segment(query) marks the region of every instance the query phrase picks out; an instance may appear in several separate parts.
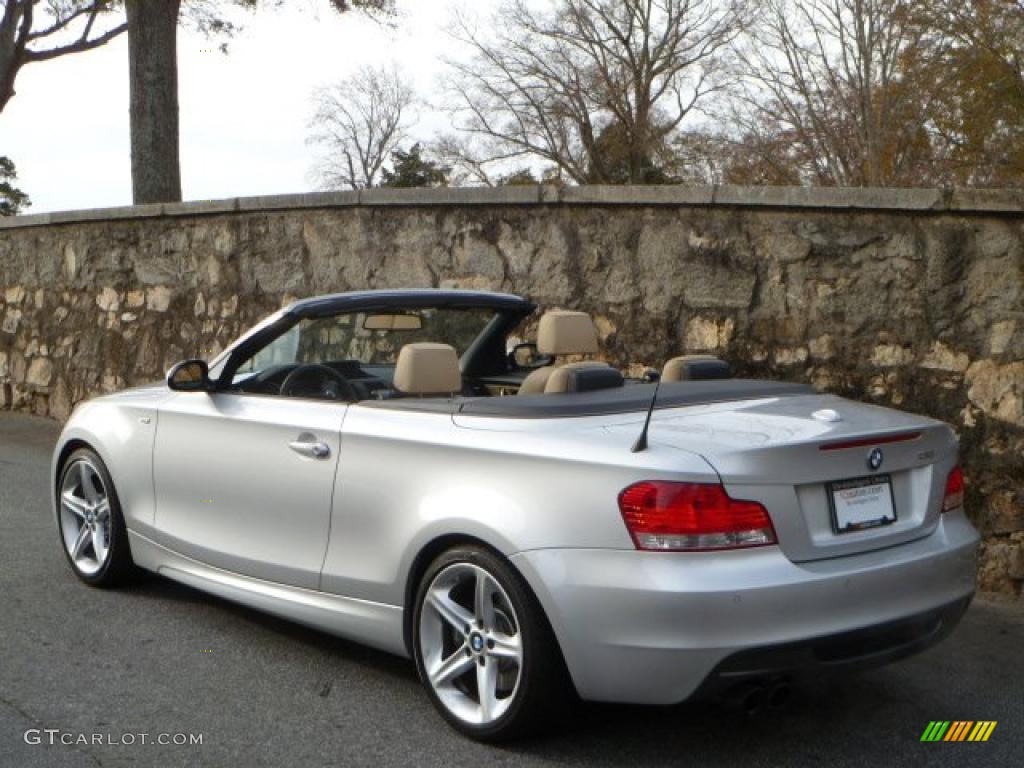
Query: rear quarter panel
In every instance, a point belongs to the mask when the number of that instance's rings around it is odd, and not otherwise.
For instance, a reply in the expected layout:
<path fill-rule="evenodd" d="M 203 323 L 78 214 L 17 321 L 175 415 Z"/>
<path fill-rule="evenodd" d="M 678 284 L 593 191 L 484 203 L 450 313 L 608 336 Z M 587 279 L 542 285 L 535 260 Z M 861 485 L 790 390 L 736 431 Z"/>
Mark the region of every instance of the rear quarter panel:
<path fill-rule="evenodd" d="M 351 407 L 343 427 L 341 458 L 336 481 L 330 539 L 321 584 L 323 590 L 385 603 L 403 604 L 407 574 L 418 552 L 441 536 L 456 535 L 476 538 L 505 554 L 545 548 L 599 548 L 634 549 L 617 506 L 618 493 L 640 479 L 718 480 L 709 463 L 691 452 L 658 445 L 636 455 L 629 450 L 636 436 L 612 435 L 603 418 L 543 419 L 463 418 L 457 426 L 450 414 L 358 405 Z"/>

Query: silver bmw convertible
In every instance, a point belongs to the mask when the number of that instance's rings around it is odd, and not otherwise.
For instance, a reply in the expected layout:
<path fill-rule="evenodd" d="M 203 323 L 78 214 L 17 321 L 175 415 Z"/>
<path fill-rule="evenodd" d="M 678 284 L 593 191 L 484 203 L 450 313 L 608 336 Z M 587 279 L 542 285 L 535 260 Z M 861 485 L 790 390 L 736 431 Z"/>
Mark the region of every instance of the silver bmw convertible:
<path fill-rule="evenodd" d="M 685 353 L 635 380 L 599 360 L 595 323 L 583 312 L 550 311 L 535 319 L 535 304 L 515 296 L 483 291 L 360 291 L 300 300 L 265 319 L 209 363 L 191 359 L 173 367 L 164 382 L 94 399 L 76 408 L 56 445 L 52 468 L 53 507 L 62 544 L 74 573 L 91 586 L 116 587 L 144 569 L 204 591 L 413 659 L 429 697 L 448 723 L 474 738 L 497 741 L 539 726 L 573 692 L 587 700 L 669 705 L 699 695 L 741 695 L 748 706 L 783 697 L 791 680 L 898 659 L 936 643 L 954 628 L 974 593 L 976 534 L 965 515 L 956 436 L 946 424 L 821 393 L 804 385 L 732 378 L 725 361 Z"/>

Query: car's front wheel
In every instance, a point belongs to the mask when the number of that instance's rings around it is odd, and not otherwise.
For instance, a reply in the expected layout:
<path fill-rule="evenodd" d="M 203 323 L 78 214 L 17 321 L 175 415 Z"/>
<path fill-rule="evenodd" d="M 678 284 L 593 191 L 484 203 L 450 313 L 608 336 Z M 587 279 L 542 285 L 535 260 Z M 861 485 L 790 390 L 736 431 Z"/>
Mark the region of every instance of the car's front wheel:
<path fill-rule="evenodd" d="M 57 489 L 58 526 L 65 553 L 76 575 L 90 585 L 104 587 L 117 586 L 131 579 L 135 572 L 130 552 L 126 529 L 117 494 L 106 466 L 95 452 L 81 447 L 69 456 L 62 468 Z"/>
<path fill-rule="evenodd" d="M 504 560 L 488 551 L 474 547 L 458 547 L 445 552 L 432 563 L 421 582 L 416 599 L 413 620 L 414 653 L 419 675 L 436 707 L 450 724 L 470 737 L 487 741 L 505 740 L 530 733 L 556 713 L 551 710 L 566 701 L 564 668 L 555 639 L 540 607 L 522 579 Z"/>

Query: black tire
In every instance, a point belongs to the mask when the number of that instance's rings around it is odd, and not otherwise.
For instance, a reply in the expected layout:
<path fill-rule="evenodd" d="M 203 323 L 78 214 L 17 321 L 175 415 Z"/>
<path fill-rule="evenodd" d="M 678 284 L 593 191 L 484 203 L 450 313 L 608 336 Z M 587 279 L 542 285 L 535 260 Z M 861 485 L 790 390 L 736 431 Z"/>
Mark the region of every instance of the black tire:
<path fill-rule="evenodd" d="M 131 557 L 129 540 L 119 499 L 113 481 L 102 459 L 90 448 L 79 448 L 70 454 L 62 465 L 55 490 L 57 509 L 57 526 L 63 552 L 73 572 L 85 583 L 98 588 L 114 588 L 134 582 L 139 572 Z M 94 467 L 101 480 L 110 508 L 108 555 L 97 571 L 91 573 L 83 571 L 73 559 L 65 538 L 65 528 L 61 521 L 61 490 L 70 471 L 75 470 L 83 460 Z"/>
<path fill-rule="evenodd" d="M 461 733 L 475 740 L 491 743 L 507 741 L 537 734 L 550 727 L 561 718 L 572 701 L 570 680 L 557 641 L 539 603 L 520 574 L 500 556 L 480 547 L 460 546 L 445 552 L 436 558 L 426 571 L 418 586 L 415 598 L 412 631 L 414 657 L 418 673 L 431 701 L 448 723 Z M 483 725 L 468 722 L 454 714 L 441 700 L 430 681 L 425 667 L 423 648 L 421 644 L 421 620 L 429 587 L 441 572 L 456 564 L 469 564 L 484 570 L 504 591 L 512 605 L 517 620 L 522 652 L 522 660 L 518 685 L 504 714 L 489 724 Z"/>

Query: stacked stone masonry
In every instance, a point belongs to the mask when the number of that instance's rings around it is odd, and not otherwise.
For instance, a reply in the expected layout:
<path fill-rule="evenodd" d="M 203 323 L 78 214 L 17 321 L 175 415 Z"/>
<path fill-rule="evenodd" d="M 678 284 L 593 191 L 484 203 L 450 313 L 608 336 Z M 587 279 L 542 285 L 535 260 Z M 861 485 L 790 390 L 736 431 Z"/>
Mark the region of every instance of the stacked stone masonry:
<path fill-rule="evenodd" d="M 76 403 L 95 394 L 157 379 L 179 358 L 213 355 L 259 318 L 296 297 L 353 289 L 426 286 L 489 289 L 521 293 L 545 307 L 574 307 L 594 313 L 607 359 L 636 371 L 683 352 L 713 351 L 744 375 L 806 381 L 825 391 L 941 418 L 959 432 L 968 479 L 968 511 L 985 537 L 978 573 L 985 589 L 1020 595 L 1024 572 L 1024 194 L 1016 192 L 698 188 L 523 188 L 495 190 L 413 190 L 290 196 L 28 216 L 0 221 L 0 406 L 65 420 Z"/>

